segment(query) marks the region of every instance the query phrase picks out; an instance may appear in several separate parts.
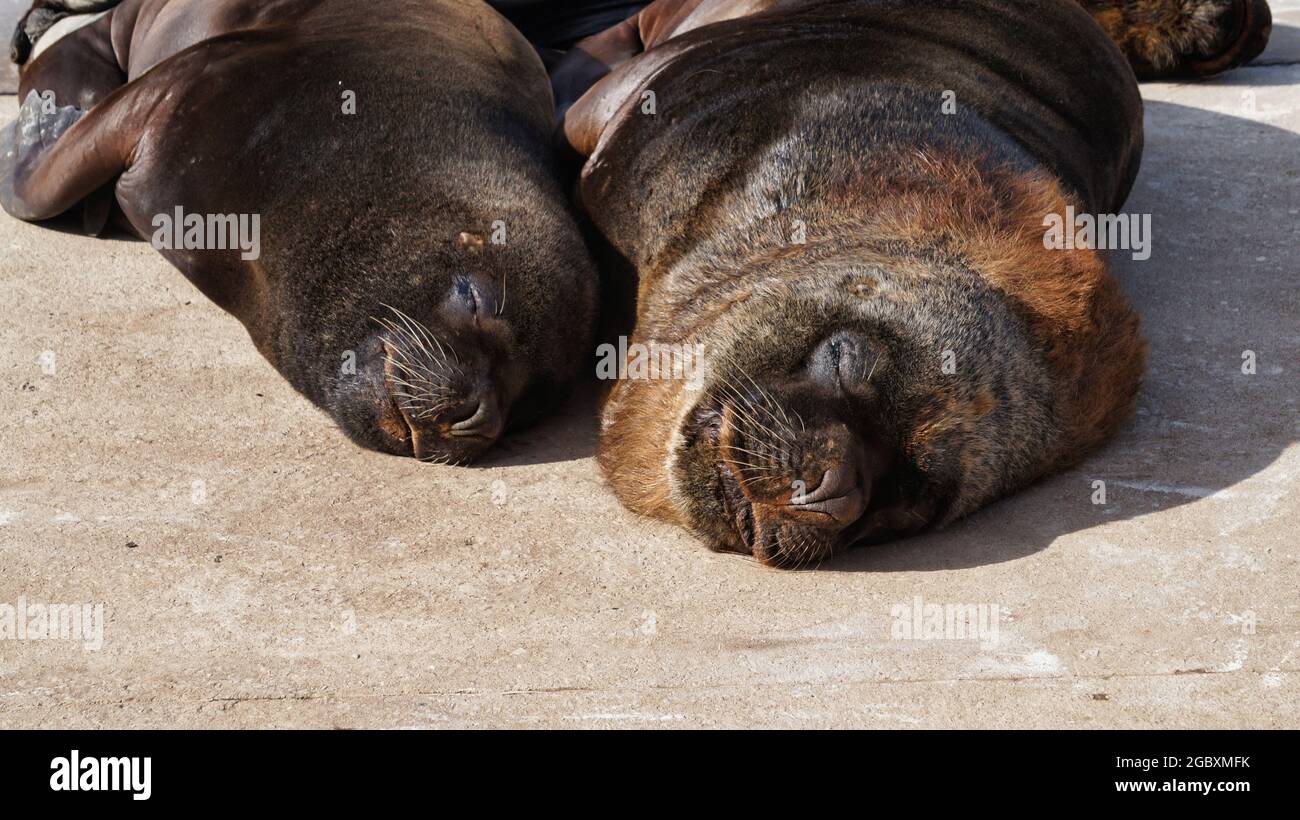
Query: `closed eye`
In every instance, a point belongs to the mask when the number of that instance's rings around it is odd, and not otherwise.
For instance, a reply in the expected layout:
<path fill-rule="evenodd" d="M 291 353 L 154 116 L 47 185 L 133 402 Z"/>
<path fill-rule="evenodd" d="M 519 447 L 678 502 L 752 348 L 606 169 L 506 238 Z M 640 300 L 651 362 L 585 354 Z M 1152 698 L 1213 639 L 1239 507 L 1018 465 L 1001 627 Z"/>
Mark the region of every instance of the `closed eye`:
<path fill-rule="evenodd" d="M 462 307 L 472 315 L 476 315 L 479 310 L 479 300 L 472 284 L 467 277 L 457 277 L 454 288 L 455 297 L 458 299 Z"/>
<path fill-rule="evenodd" d="M 445 320 L 455 325 L 476 327 L 481 322 L 485 308 L 490 306 L 490 300 L 486 299 L 482 291 L 470 275 L 455 275 L 451 281 L 451 286 L 441 307 L 442 314 Z"/>
<path fill-rule="evenodd" d="M 882 351 L 869 339 L 861 334 L 850 331 L 837 331 L 820 342 L 808 358 L 807 369 L 810 376 L 819 383 L 841 390 L 861 392 L 871 380 L 883 359 Z"/>

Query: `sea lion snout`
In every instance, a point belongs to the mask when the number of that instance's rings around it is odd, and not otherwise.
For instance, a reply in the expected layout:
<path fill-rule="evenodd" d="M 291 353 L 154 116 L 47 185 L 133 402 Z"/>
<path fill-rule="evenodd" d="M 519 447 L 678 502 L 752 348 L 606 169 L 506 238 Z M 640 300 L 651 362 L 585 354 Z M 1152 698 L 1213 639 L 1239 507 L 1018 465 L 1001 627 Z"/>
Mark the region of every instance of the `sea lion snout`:
<path fill-rule="evenodd" d="M 855 522 L 865 510 L 870 486 L 860 465 L 851 461 L 839 461 L 827 469 L 813 490 L 793 494 L 788 508 L 791 514 L 826 518 L 827 525 L 837 528 L 847 526 Z"/>
<path fill-rule="evenodd" d="M 478 457 L 499 439 L 505 431 L 510 397 L 493 369 L 493 360 L 476 331 L 439 325 L 437 330 L 390 306 L 391 318 L 375 318 L 381 329 L 374 337 L 372 359 L 363 366 L 381 372 L 383 377 L 371 383 L 366 401 L 379 408 L 373 423 L 382 439 L 380 449 L 430 462 L 464 464 Z M 445 320 L 446 310 L 438 315 Z"/>
<path fill-rule="evenodd" d="M 427 388 L 400 376 L 390 376 L 385 380 L 386 400 L 381 400 L 380 428 L 389 440 L 389 450 L 431 463 L 465 464 L 479 457 L 500 439 L 505 429 L 505 417 L 499 392 L 492 384 L 466 390 L 453 385 L 441 388 Z M 460 391 L 469 394 L 459 398 Z"/>
<path fill-rule="evenodd" d="M 449 397 L 445 402 L 446 409 L 430 414 L 421 408 L 421 404 L 404 398 L 399 400 L 398 407 L 411 433 L 412 455 L 420 461 L 463 463 L 479 456 L 500 438 L 505 428 L 499 393 L 493 385 L 486 383 L 470 391 L 468 397 L 458 402 Z M 405 391 L 399 388 L 394 393 L 404 395 Z"/>
<path fill-rule="evenodd" d="M 842 421 L 802 415 L 791 407 L 780 405 L 769 390 L 735 393 L 723 402 L 715 428 L 718 495 L 735 538 L 725 538 L 721 547 L 753 555 L 757 560 L 774 566 L 795 567 L 819 562 L 847 544 L 842 534 L 860 520 L 870 505 L 873 485 L 883 473 L 885 465 L 879 454 Z"/>
<path fill-rule="evenodd" d="M 482 438 L 494 440 L 500 435 L 504 427 L 503 419 L 500 409 L 500 402 L 495 390 L 491 390 L 482 396 L 477 396 L 463 404 L 461 410 L 449 415 L 449 434 L 455 437 Z"/>

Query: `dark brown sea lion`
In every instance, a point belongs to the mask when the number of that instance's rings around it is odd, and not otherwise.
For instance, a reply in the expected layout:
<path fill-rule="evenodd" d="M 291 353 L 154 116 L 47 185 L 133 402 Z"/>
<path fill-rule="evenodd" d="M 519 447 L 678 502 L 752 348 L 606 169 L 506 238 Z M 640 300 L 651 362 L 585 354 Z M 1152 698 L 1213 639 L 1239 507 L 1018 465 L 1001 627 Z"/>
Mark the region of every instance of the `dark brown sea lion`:
<path fill-rule="evenodd" d="M 1046 474 L 1072 464 L 1112 435 L 1131 412 L 1145 359 L 1136 316 L 1112 279 L 1100 250 L 1046 248 L 1046 215 L 1118 213 L 1137 173 L 1142 145 L 1142 105 L 1126 57 L 1080 6 L 1067 0 L 770 0 L 655 3 L 620 29 L 577 47 L 617 67 L 568 110 L 564 134 L 587 160 L 580 182 L 580 204 L 638 283 L 634 344 L 677 350 L 703 344 L 706 370 L 699 390 L 676 378 L 617 381 L 604 407 L 598 459 L 616 494 L 635 511 L 681 523 L 718 549 L 741 551 L 780 567 L 814 563 L 852 544 L 882 540 L 952 521 Z"/>
<path fill-rule="evenodd" d="M 501 17 L 480 1 L 394 0 L 380 13 L 354 0 L 127 0 L 90 25 L 71 33 L 25 67 L 20 89 L 26 100 L 0 166 L 0 204 L 19 219 L 40 220 L 60 215 L 109 186 L 131 231 L 155 244 L 205 294 L 243 321 L 258 348 L 295 387 L 330 414 L 354 441 L 370 448 L 437 461 L 463 462 L 485 451 L 507 427 L 525 423 L 556 403 L 587 360 L 594 326 L 596 274 L 556 177 L 549 140 L 555 124 L 546 74 L 532 47 Z M 225 234 L 255 223 L 260 225 L 260 256 L 224 243 Z"/>

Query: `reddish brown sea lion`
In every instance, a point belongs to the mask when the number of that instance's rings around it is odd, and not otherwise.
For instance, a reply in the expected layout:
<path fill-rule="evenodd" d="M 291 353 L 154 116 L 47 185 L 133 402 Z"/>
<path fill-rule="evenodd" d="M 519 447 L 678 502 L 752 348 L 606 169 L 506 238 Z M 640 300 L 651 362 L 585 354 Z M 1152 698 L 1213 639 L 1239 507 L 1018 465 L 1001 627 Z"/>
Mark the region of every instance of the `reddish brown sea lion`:
<path fill-rule="evenodd" d="M 578 198 L 637 291 L 633 344 L 652 349 L 704 349 L 704 379 L 627 379 L 616 382 L 604 407 L 598 457 L 610 485 L 629 508 L 685 525 L 717 549 L 741 551 L 778 566 L 809 565 L 851 545 L 883 540 L 952 521 L 1046 474 L 1071 465 L 1113 435 L 1132 410 L 1145 359 L 1136 317 L 1091 242 L 1052 248 L 1045 227 L 1068 214 L 1110 215 L 1120 211 L 1139 167 L 1143 111 L 1130 62 L 1146 75 L 1211 73 L 1255 56 L 1268 36 L 1265 3 L 1076 3 L 1060 0 L 661 0 L 605 32 L 580 42 L 552 72 L 568 145 L 585 159 Z M 1180 14 L 1201 14 L 1205 6 L 1190 39 Z M 1159 6 L 1171 14 L 1158 20 L 1138 13 Z"/>
<path fill-rule="evenodd" d="M 1065 0 L 894 0 L 656 2 L 620 29 L 577 47 L 617 67 L 568 110 L 564 135 L 587 160 L 580 183 L 580 203 L 638 284 L 634 343 L 673 349 L 704 346 L 703 387 L 672 379 L 619 380 L 604 407 L 598 458 L 611 485 L 628 507 L 685 525 L 716 548 L 744 552 L 780 567 L 811 564 L 853 544 L 882 540 L 954 520 L 1047 473 L 1074 463 L 1113 434 L 1131 411 L 1144 363 L 1137 319 L 1110 275 L 1099 250 L 1045 248 L 1045 215 L 1119 212 L 1137 172 L 1142 143 L 1142 103 L 1126 58 L 1081 7 Z"/>

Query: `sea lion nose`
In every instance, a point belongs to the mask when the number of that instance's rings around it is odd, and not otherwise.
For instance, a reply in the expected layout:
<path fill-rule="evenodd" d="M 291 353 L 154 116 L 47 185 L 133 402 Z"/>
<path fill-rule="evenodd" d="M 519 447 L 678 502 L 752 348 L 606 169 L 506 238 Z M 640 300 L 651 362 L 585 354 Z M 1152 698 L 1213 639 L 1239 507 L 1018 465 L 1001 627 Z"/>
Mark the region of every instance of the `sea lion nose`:
<path fill-rule="evenodd" d="M 466 402 L 451 418 L 452 423 L 449 428 L 450 435 L 458 437 L 477 437 L 495 439 L 502 433 L 503 421 L 496 397 L 492 395 L 484 395 Z"/>
<path fill-rule="evenodd" d="M 790 506 L 794 512 L 811 513 L 827 516 L 837 529 L 847 526 L 860 518 L 866 508 L 869 489 L 866 485 L 866 478 L 856 464 L 839 463 L 826 470 L 818 483 L 811 491 L 797 492 L 791 496 Z"/>

